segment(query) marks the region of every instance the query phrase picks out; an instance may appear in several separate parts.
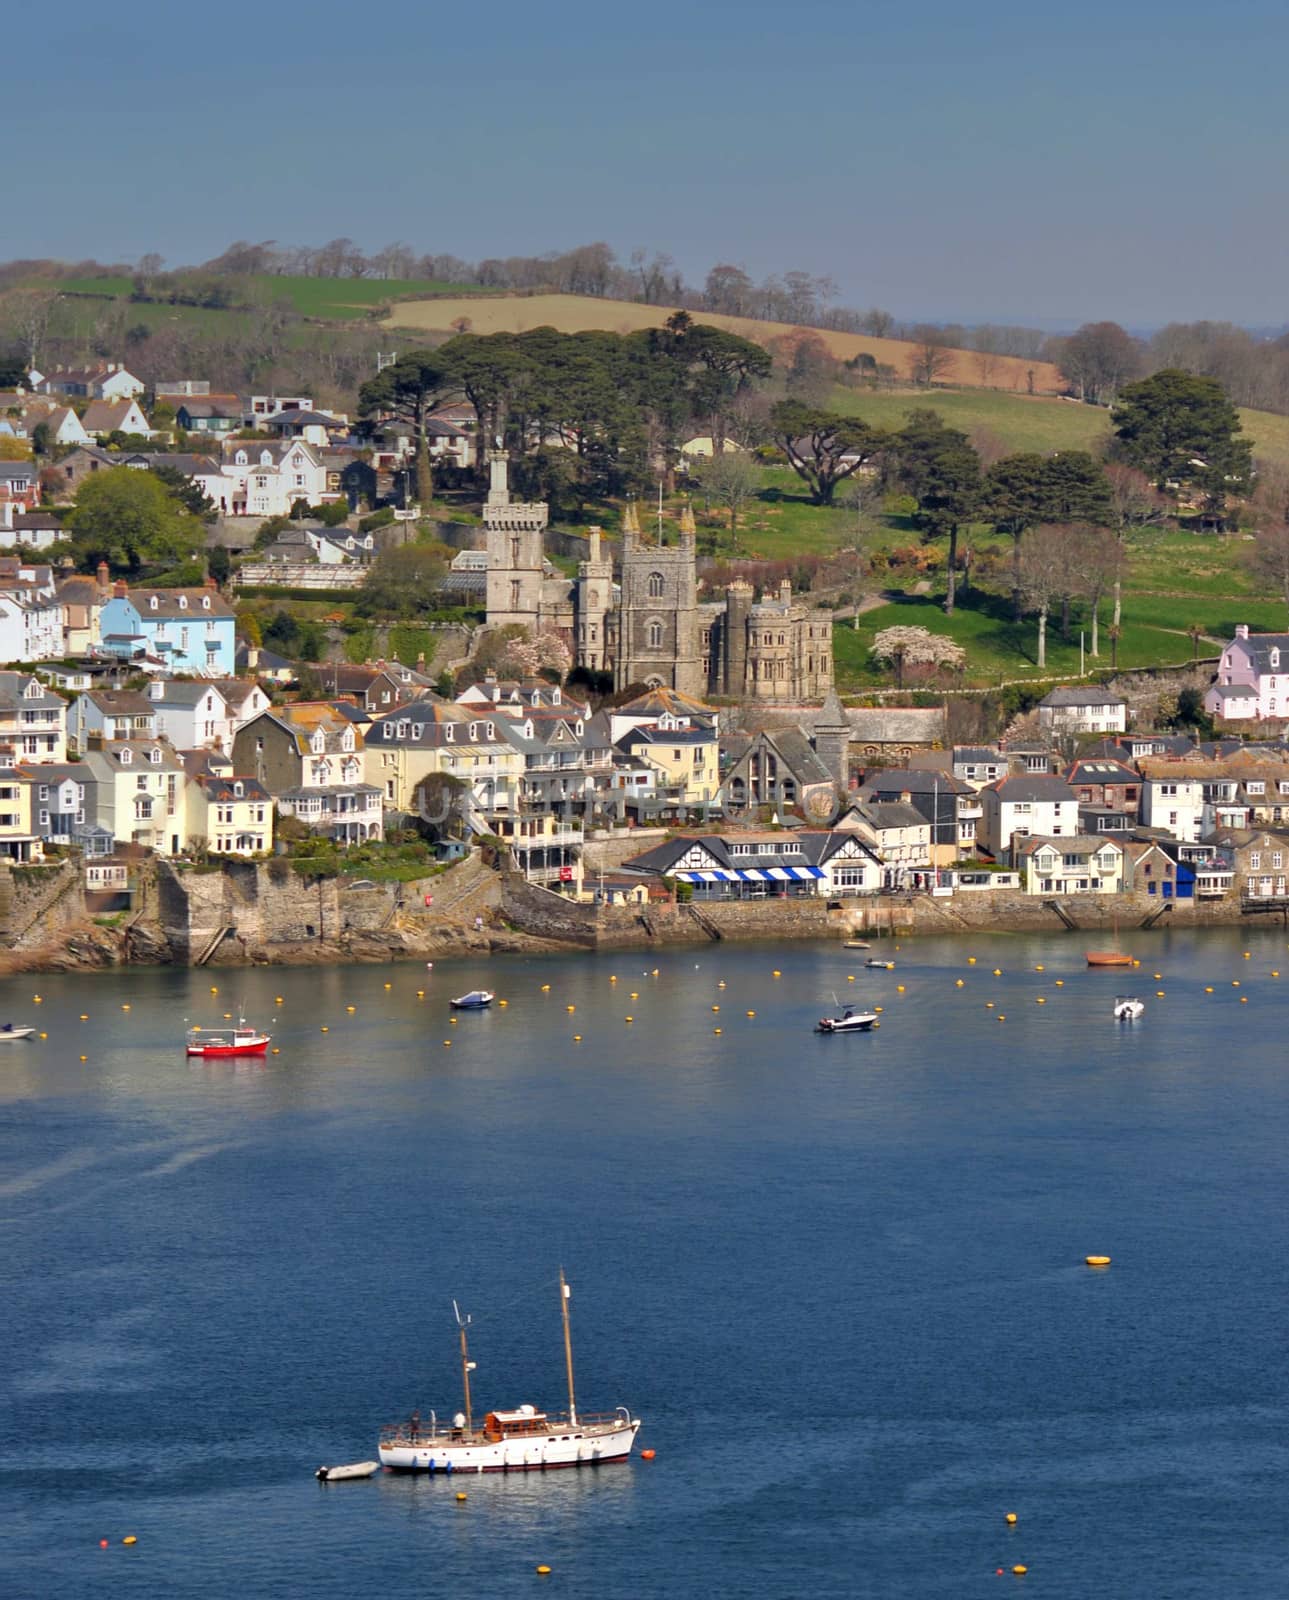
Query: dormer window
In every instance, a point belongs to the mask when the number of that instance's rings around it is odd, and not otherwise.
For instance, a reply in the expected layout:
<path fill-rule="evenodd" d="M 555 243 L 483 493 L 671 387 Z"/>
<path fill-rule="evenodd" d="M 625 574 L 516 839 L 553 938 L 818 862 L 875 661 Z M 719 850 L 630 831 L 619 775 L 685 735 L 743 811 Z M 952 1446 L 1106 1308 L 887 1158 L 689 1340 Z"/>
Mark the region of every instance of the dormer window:
<path fill-rule="evenodd" d="M 556 687 L 551 690 L 551 703 L 556 706 L 561 704 L 561 693 L 560 688 Z"/>
<path fill-rule="evenodd" d="M 397 726 L 398 736 L 401 740 L 408 737 L 409 724 L 405 721 L 400 721 Z"/>
<path fill-rule="evenodd" d="M 486 723 L 486 736 L 489 741 L 495 740 L 495 724 L 491 722 Z"/>
<path fill-rule="evenodd" d="M 469 738 L 471 742 L 477 742 L 478 736 L 477 723 L 471 722 L 469 726 Z"/>
<path fill-rule="evenodd" d="M 445 738 L 446 742 L 454 742 L 455 732 L 455 725 L 451 723 L 445 723 Z"/>
<path fill-rule="evenodd" d="M 149 760 L 154 765 L 160 765 L 162 760 L 162 753 L 160 749 L 154 747 L 149 752 Z"/>
<path fill-rule="evenodd" d="M 394 739 L 394 725 L 387 721 L 384 725 L 384 737 L 387 741 Z"/>
<path fill-rule="evenodd" d="M 178 599 L 178 603 L 179 609 L 184 610 L 188 609 L 188 600 L 186 596 L 181 595 Z"/>
<path fill-rule="evenodd" d="M 341 748 L 345 751 L 352 751 L 355 747 L 354 735 L 352 729 L 346 728 L 341 738 Z"/>
<path fill-rule="evenodd" d="M 155 612 L 159 607 L 158 597 L 154 595 L 149 598 L 149 608 Z"/>
<path fill-rule="evenodd" d="M 244 784 L 240 781 L 235 781 L 233 787 L 235 798 L 241 798 L 244 796 Z"/>
<path fill-rule="evenodd" d="M 325 739 L 320 729 L 316 732 L 311 741 L 311 748 L 314 754 L 320 754 L 324 752 L 325 748 Z"/>
<path fill-rule="evenodd" d="M 270 466 L 272 463 L 272 455 L 268 450 L 263 450 L 260 456 L 260 464 L 264 466 Z"/>
<path fill-rule="evenodd" d="M 128 748 L 123 748 L 120 753 L 120 762 L 122 766 L 129 766 L 132 762 L 132 751 Z"/>
<path fill-rule="evenodd" d="M 417 741 L 421 740 L 424 735 L 424 725 L 420 723 L 414 723 L 411 728 L 412 738 Z"/>
<path fill-rule="evenodd" d="M 25 692 L 26 698 L 33 699 L 40 698 L 43 692 L 42 688 L 38 681 L 34 679 L 28 683 Z"/>
<path fill-rule="evenodd" d="M 1280 663 L 1280 653 L 1278 647 L 1272 647 L 1270 651 L 1270 665 L 1273 670 L 1278 670 Z"/>
<path fill-rule="evenodd" d="M 211 610 L 211 603 L 209 595 L 204 595 L 202 599 L 202 608 L 206 610 Z"/>
<path fill-rule="evenodd" d="M 584 732 L 584 723 L 579 719 L 575 725 L 575 732 L 578 737 L 582 736 Z"/>
<path fill-rule="evenodd" d="M 235 460 L 235 464 L 240 465 L 248 465 L 248 456 L 245 450 L 240 450 L 236 453 Z"/>

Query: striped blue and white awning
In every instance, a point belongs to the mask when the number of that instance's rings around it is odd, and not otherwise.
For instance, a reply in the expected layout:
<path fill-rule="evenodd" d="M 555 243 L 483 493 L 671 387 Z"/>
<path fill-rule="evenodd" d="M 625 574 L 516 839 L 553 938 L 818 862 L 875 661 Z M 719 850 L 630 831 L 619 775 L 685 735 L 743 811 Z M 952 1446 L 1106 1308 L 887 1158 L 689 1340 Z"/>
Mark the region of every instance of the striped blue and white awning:
<path fill-rule="evenodd" d="M 812 866 L 776 868 L 690 871 L 680 871 L 673 874 L 679 881 L 693 883 L 734 882 L 782 882 L 805 881 L 823 879 L 826 875 L 823 869 Z"/>

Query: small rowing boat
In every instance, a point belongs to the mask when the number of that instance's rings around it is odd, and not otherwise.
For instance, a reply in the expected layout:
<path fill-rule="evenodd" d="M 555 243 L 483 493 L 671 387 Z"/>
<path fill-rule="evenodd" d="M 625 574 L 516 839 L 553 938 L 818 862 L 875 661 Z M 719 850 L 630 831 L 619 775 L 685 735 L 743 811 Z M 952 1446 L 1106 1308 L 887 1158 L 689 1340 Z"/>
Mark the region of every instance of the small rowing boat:
<path fill-rule="evenodd" d="M 379 1461 L 371 1460 L 346 1465 L 328 1466 L 320 1466 L 314 1476 L 321 1482 L 335 1482 L 356 1480 L 369 1478 L 380 1469 Z"/>

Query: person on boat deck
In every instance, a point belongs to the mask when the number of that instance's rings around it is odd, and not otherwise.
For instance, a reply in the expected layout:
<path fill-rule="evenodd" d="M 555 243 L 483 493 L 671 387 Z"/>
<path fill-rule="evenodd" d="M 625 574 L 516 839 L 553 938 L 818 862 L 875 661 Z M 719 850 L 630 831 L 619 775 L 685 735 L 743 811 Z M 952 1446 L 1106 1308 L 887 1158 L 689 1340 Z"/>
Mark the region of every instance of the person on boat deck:
<path fill-rule="evenodd" d="M 420 1417 L 419 1410 L 414 1410 L 410 1419 L 410 1438 L 414 1444 L 419 1439 Z"/>

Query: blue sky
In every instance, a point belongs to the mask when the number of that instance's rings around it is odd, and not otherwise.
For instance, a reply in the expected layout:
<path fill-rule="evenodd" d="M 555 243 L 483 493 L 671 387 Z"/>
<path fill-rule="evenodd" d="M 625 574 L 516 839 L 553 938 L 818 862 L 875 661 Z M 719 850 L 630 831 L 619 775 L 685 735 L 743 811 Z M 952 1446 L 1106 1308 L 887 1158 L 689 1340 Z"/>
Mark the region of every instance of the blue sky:
<path fill-rule="evenodd" d="M 173 265 L 210 257 L 235 238 L 317 243 L 344 234 L 371 249 L 393 240 L 466 257 L 537 253 L 603 237 L 625 258 L 636 245 L 670 252 L 693 281 L 721 259 L 757 275 L 797 268 L 834 277 L 848 305 L 882 305 L 899 316 L 1062 324 L 1109 316 L 1136 327 L 1204 317 L 1265 325 L 1289 320 L 1283 269 L 1289 238 L 1287 119 L 1283 91 L 1289 8 L 1263 0 L 1161 4 L 1088 0 L 1074 12 L 1021 0 L 904 0 L 610 4 L 390 0 L 371 8 L 329 1 L 209 4 L 13 0 L 5 21 L 9 59 L 33 62 L 39 89 L 14 91 L 31 149 L 11 148 L 4 256 L 131 259 L 155 249 Z"/>

